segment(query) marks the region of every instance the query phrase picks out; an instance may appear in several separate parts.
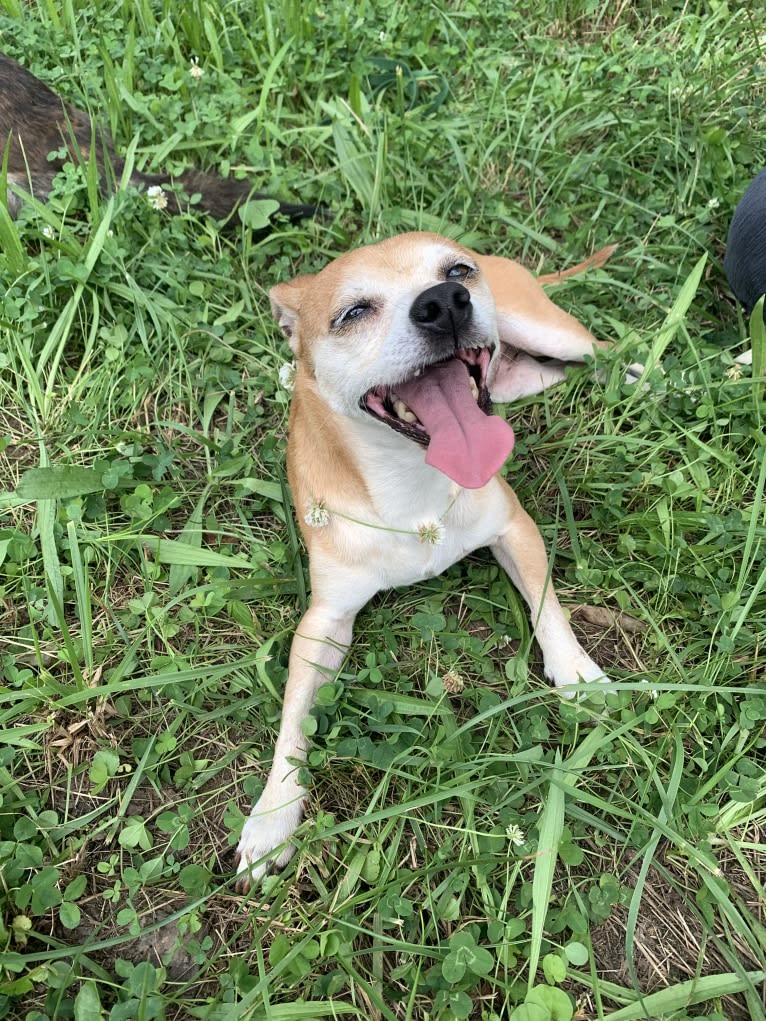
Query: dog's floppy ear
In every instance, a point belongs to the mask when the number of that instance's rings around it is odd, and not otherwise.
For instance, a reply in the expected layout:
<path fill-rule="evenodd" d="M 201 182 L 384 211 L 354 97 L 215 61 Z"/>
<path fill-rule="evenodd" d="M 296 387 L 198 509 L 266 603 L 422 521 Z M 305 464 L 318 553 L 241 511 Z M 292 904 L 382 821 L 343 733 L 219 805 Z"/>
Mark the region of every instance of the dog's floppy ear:
<path fill-rule="evenodd" d="M 593 355 L 593 346 L 598 344 L 592 334 L 579 322 L 552 302 L 536 278 L 518 263 L 506 258 L 494 256 L 477 256 L 478 264 L 492 292 L 496 307 L 498 330 L 501 343 L 534 355 L 566 360 L 582 360 L 584 355 Z"/>
<path fill-rule="evenodd" d="M 269 296 L 272 312 L 295 354 L 299 353 L 299 341 L 297 328 L 300 316 L 300 307 L 305 288 L 312 276 L 307 275 L 296 278 L 289 282 L 278 284 L 270 289 Z"/>
<path fill-rule="evenodd" d="M 503 257 L 478 255 L 477 261 L 494 297 L 502 354 L 490 390 L 493 400 L 504 402 L 541 391 L 553 383 L 564 378 L 565 363 L 582 361 L 593 354 L 595 348 L 604 346 L 579 322 L 552 302 L 534 276 L 517 262 Z M 541 365 L 528 355 L 556 360 Z M 524 356 L 516 357 L 516 352 L 527 352 Z"/>

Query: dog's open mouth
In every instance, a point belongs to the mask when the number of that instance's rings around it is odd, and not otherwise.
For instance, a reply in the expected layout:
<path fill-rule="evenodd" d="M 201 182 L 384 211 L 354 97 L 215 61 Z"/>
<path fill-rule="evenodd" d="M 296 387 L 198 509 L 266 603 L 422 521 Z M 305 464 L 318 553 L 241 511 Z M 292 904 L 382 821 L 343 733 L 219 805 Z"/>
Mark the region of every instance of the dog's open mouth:
<path fill-rule="evenodd" d="M 426 462 L 442 471 L 464 488 L 481 488 L 499 470 L 512 448 L 514 440 L 511 428 L 501 417 L 491 415 L 491 404 L 487 384 L 487 373 L 492 353 L 491 347 L 459 349 L 452 358 L 425 367 L 408 380 L 393 386 L 383 385 L 370 389 L 360 400 L 360 406 L 371 415 L 402 434 L 427 447 Z"/>
<path fill-rule="evenodd" d="M 413 384 L 417 387 L 422 384 L 424 375 L 428 378 L 428 374 L 452 362 L 461 362 L 467 371 L 467 384 L 474 402 L 485 415 L 491 414 L 492 406 L 486 382 L 486 375 L 492 352 L 491 347 L 459 349 L 452 358 L 420 370 L 408 381 L 397 386 L 379 386 L 371 389 L 361 399 L 360 404 L 364 410 L 424 446 L 428 446 L 431 438 L 428 431 L 417 415 L 400 396 L 399 391 L 409 394 Z"/>

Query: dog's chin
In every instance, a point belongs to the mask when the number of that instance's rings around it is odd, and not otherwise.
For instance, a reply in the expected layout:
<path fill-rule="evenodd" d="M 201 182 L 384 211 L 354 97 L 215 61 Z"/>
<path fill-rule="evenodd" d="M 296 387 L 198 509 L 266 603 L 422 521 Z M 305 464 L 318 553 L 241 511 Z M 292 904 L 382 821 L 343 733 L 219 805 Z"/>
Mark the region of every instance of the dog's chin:
<path fill-rule="evenodd" d="M 428 446 L 431 437 L 412 409 L 407 406 L 397 393 L 397 384 L 381 384 L 371 388 L 363 394 L 359 401 L 359 407 L 369 415 L 406 437 L 424 446 Z M 450 358 L 430 363 L 415 370 L 407 382 L 415 381 L 431 368 L 455 360 L 462 362 L 467 372 L 467 382 L 479 408 L 486 416 L 492 414 L 492 404 L 487 383 L 488 373 L 494 351 L 494 346 L 459 348 Z"/>

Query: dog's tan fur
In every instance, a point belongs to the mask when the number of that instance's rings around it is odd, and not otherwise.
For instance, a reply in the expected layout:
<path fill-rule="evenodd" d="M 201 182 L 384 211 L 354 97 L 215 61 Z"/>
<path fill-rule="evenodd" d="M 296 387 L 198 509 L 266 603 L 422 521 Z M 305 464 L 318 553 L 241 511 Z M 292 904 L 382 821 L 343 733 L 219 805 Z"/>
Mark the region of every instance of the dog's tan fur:
<path fill-rule="evenodd" d="M 301 727 L 320 684 L 338 670 L 351 639 L 355 615 L 377 591 L 434 576 L 475 548 L 487 544 L 526 600 L 543 657 L 545 674 L 559 687 L 607 678 L 576 640 L 553 591 L 542 537 L 505 480 L 498 473 L 477 488 L 464 488 L 425 461 L 424 447 L 359 408 L 359 398 L 377 384 L 400 385 L 428 363 L 430 338 L 412 316 L 418 296 L 467 269 L 462 283 L 470 294 L 472 339 L 499 346 L 490 369 L 494 396 L 536 392 L 562 376 L 564 364 L 591 356 L 599 345 L 582 325 L 554 305 L 533 276 L 511 260 L 479 255 L 435 234 L 408 234 L 347 253 L 316 274 L 276 286 L 271 292 L 272 309 L 296 353 L 297 371 L 291 410 L 288 462 L 289 481 L 309 554 L 312 600 L 292 643 L 281 727 L 267 784 L 244 828 L 238 850 L 243 888 L 271 865 L 282 866 L 293 852 L 289 840 L 300 820 L 305 792 L 297 781 L 295 761 L 305 758 L 306 744 Z M 437 546 L 422 542 L 422 523 L 436 522 L 443 533 Z M 535 353 L 555 359 L 555 363 L 534 361 Z"/>

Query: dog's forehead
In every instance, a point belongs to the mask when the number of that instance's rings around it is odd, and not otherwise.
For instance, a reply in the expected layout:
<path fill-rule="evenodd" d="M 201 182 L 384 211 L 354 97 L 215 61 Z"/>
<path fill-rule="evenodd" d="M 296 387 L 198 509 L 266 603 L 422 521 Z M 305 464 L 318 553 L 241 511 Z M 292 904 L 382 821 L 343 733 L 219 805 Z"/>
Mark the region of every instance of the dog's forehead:
<path fill-rule="evenodd" d="M 373 288 L 417 285 L 419 281 L 427 282 L 437 278 L 447 262 L 453 259 L 472 259 L 472 253 L 456 243 L 437 234 L 413 233 L 394 237 L 381 242 L 354 250 L 335 260 L 318 275 L 317 282 L 325 292 L 328 287 L 350 293 L 360 293 Z"/>

